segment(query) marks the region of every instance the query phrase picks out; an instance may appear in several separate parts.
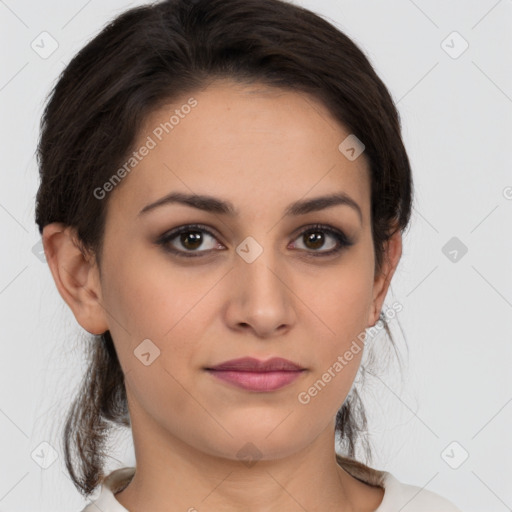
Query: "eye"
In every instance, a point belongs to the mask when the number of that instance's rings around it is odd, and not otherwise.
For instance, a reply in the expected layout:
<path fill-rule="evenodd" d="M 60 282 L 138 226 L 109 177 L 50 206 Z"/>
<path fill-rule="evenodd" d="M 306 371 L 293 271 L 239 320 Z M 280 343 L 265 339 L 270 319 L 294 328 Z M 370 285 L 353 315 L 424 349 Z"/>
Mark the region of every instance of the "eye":
<path fill-rule="evenodd" d="M 210 252 L 220 245 L 222 250 L 226 248 L 220 243 L 215 243 L 216 237 L 206 226 L 198 224 L 182 226 L 164 234 L 155 242 L 164 247 L 164 250 L 181 257 L 198 257 Z M 335 254 L 355 243 L 342 232 L 329 226 L 316 224 L 301 231 L 296 239 L 301 240 L 303 247 L 298 248 L 307 252 L 310 257 L 327 256 Z M 324 246 L 329 238 L 331 239 L 328 249 L 323 251 L 317 250 Z M 211 242 L 204 247 L 205 243 L 209 238 Z M 202 247 L 204 250 L 197 250 Z"/>
<path fill-rule="evenodd" d="M 206 234 L 206 239 L 210 238 L 216 240 L 215 236 L 205 226 L 197 224 L 198 225 L 189 225 L 183 226 L 162 235 L 156 242 L 163 246 L 165 250 L 174 254 L 185 257 L 192 257 L 201 256 L 201 253 L 208 252 L 215 247 L 215 244 L 210 243 L 206 250 L 198 251 L 197 249 L 203 246 Z M 176 246 L 182 246 L 177 248 Z"/>
<path fill-rule="evenodd" d="M 305 229 L 299 234 L 298 239 L 301 240 L 304 250 L 313 249 L 311 256 L 327 256 L 335 254 L 355 243 L 342 232 L 332 227 L 319 224 L 316 224 Z M 328 238 L 332 239 L 327 250 L 320 251 L 317 249 L 324 247 Z"/>

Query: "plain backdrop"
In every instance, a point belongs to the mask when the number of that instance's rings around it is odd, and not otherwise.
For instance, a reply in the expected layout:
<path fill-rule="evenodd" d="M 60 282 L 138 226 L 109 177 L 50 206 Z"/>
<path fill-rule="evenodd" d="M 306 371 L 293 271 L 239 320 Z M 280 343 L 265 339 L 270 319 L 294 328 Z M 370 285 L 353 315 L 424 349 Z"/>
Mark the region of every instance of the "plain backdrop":
<path fill-rule="evenodd" d="M 512 362 L 512 129 L 512 0 L 458 1 L 395 0 L 386 2 L 366 0 L 305 0 L 297 2 L 329 19 L 361 47 L 389 89 L 401 114 L 404 141 L 413 167 L 415 200 L 411 226 L 404 238 L 404 252 L 385 304 L 398 301 L 404 308 L 390 325 L 406 364 L 402 379 L 393 365 L 368 382 L 365 394 L 374 467 L 392 472 L 400 480 L 434 491 L 450 499 L 464 512 L 500 512 L 512 509 L 512 385 L 510 366 Z M 88 341 L 57 291 L 46 262 L 39 257 L 40 238 L 34 220 L 34 199 L 39 182 L 35 153 L 43 102 L 64 66 L 113 16 L 140 3 L 117 0 L 28 1 L 0 0 L 1 73 L 0 78 L 1 131 L 0 212 L 1 239 L 0 300 L 2 355 L 0 362 L 0 512 L 77 512 L 86 504 L 66 475 L 60 438 L 63 419 L 84 370 L 83 345 Z M 130 434 L 125 431 L 113 436 L 111 468 L 134 463 Z M 51 55 L 42 55 L 32 48 L 42 36 L 58 45 Z M 373 340 L 379 347 L 387 344 L 383 335 Z"/>

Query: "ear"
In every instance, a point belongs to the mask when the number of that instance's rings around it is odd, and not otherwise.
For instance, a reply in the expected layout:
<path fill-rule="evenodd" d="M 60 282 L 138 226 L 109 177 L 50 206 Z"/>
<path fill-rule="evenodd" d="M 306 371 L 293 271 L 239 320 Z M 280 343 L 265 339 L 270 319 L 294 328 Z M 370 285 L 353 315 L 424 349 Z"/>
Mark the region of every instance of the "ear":
<path fill-rule="evenodd" d="M 42 238 L 45 255 L 58 291 L 70 308 L 79 324 L 91 334 L 101 334 L 108 330 L 108 326 L 102 305 L 99 271 L 94 257 L 89 255 L 80 245 L 74 229 L 62 223 L 50 223 L 43 228 Z"/>
<path fill-rule="evenodd" d="M 402 239 L 401 232 L 398 228 L 395 233 L 384 243 L 384 252 L 382 268 L 380 274 L 375 276 L 373 291 L 373 302 L 370 311 L 368 321 L 368 326 L 374 326 L 379 319 L 380 313 L 393 275 L 399 262 L 402 252 Z"/>

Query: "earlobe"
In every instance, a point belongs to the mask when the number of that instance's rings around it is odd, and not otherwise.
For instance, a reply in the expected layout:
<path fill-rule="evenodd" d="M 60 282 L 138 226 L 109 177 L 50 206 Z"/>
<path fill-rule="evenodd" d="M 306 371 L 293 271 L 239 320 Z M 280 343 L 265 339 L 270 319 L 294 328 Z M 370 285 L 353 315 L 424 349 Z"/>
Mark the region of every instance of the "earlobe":
<path fill-rule="evenodd" d="M 400 260 L 402 252 L 402 237 L 401 232 L 398 228 L 395 233 L 384 243 L 384 253 L 382 269 L 379 275 L 375 277 L 373 289 L 373 301 L 371 307 L 371 312 L 369 320 L 369 326 L 373 326 L 379 320 L 379 316 L 392 278 Z"/>
<path fill-rule="evenodd" d="M 87 254 L 79 245 L 77 236 L 73 228 L 62 223 L 55 222 L 44 226 L 42 238 L 46 258 L 59 293 L 70 308 L 78 322 L 84 329 L 93 334 L 100 334 L 108 330 L 108 326 L 101 303 L 101 290 L 98 271 L 94 257 Z"/>

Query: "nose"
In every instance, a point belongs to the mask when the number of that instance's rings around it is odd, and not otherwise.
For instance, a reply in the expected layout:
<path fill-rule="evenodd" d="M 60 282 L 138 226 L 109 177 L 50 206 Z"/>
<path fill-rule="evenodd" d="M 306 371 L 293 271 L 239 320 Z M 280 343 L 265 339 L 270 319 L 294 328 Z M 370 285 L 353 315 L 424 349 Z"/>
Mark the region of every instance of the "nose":
<path fill-rule="evenodd" d="M 293 292 L 290 274 L 283 265 L 278 265 L 271 250 L 264 250 L 252 263 L 242 257 L 235 258 L 235 269 L 231 272 L 232 286 L 232 292 L 229 296 L 226 314 L 226 319 L 231 329 L 239 331 L 252 331 L 257 337 L 266 338 L 281 335 L 290 329 L 296 321 L 296 313 L 295 304 L 297 299 Z"/>

